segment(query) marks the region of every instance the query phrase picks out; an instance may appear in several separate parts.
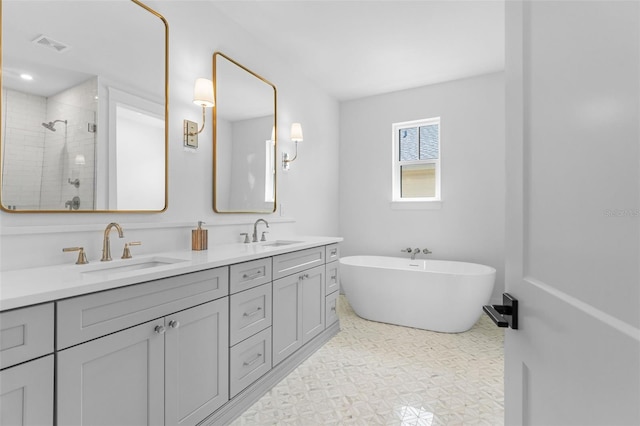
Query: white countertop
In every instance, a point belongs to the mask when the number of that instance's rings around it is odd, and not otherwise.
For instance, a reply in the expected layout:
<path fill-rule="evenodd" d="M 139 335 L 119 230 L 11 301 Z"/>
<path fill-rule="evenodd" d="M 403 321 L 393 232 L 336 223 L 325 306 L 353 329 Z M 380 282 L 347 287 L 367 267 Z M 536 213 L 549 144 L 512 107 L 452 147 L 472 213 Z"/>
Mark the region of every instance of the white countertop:
<path fill-rule="evenodd" d="M 135 256 L 131 259 L 115 259 L 109 262 L 93 262 L 84 265 L 68 264 L 0 272 L 0 311 L 22 307 L 129 285 L 257 259 L 314 247 L 340 242 L 343 238 L 335 237 L 307 237 L 295 236 L 285 239 L 299 242 L 278 246 L 267 246 L 275 241 L 245 244 L 239 243 L 213 246 L 204 251 L 177 251 Z M 124 271 L 127 266 L 153 261 L 162 262 L 172 262 L 150 268 Z M 112 266 L 113 270 L 103 269 Z"/>

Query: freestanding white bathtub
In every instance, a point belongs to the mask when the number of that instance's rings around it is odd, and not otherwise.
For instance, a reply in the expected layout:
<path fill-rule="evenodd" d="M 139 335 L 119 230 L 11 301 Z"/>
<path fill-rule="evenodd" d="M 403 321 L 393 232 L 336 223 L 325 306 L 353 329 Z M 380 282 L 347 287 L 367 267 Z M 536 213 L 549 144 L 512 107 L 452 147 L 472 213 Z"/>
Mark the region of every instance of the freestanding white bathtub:
<path fill-rule="evenodd" d="M 496 270 L 491 267 L 478 264 L 452 261 L 432 260 L 412 260 L 404 258 L 377 256 L 351 256 L 340 259 L 341 268 L 340 272 L 342 288 L 350 304 L 358 316 L 369 320 L 442 332 L 454 333 L 467 331 L 476 323 L 482 313 L 482 306 L 488 304 L 494 286 Z"/>

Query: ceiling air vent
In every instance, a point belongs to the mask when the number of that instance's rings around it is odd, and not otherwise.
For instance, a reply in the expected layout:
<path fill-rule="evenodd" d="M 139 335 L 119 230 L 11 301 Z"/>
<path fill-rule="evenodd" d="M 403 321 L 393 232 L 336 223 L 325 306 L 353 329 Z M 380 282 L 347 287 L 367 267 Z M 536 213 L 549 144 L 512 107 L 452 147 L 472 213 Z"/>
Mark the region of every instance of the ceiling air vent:
<path fill-rule="evenodd" d="M 40 35 L 32 41 L 35 44 L 53 49 L 54 50 L 61 53 L 66 51 L 70 49 L 70 46 L 63 43 L 55 40 L 45 35 Z"/>

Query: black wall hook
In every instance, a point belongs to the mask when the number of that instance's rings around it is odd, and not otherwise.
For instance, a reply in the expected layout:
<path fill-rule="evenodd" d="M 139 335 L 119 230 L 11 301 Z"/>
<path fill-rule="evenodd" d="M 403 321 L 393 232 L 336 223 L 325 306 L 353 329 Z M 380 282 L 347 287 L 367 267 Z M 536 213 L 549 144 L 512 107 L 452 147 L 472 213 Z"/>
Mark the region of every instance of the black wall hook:
<path fill-rule="evenodd" d="M 518 329 L 518 300 L 509 294 L 507 293 L 503 293 L 503 305 L 487 305 L 483 306 L 483 310 L 492 320 L 498 327 L 509 327 L 513 329 Z"/>

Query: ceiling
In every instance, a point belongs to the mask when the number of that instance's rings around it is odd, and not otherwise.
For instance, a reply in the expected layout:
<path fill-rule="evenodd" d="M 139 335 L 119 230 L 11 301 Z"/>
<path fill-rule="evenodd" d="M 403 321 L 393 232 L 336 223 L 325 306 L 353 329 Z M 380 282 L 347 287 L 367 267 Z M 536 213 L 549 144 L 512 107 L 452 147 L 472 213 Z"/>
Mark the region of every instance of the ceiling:
<path fill-rule="evenodd" d="M 271 49 L 309 79 L 339 100 L 348 100 L 504 70 L 504 0 L 415 0 L 411 1 L 393 0 L 364 1 L 360 0 L 341 0 L 214 1 L 214 6 Z"/>

